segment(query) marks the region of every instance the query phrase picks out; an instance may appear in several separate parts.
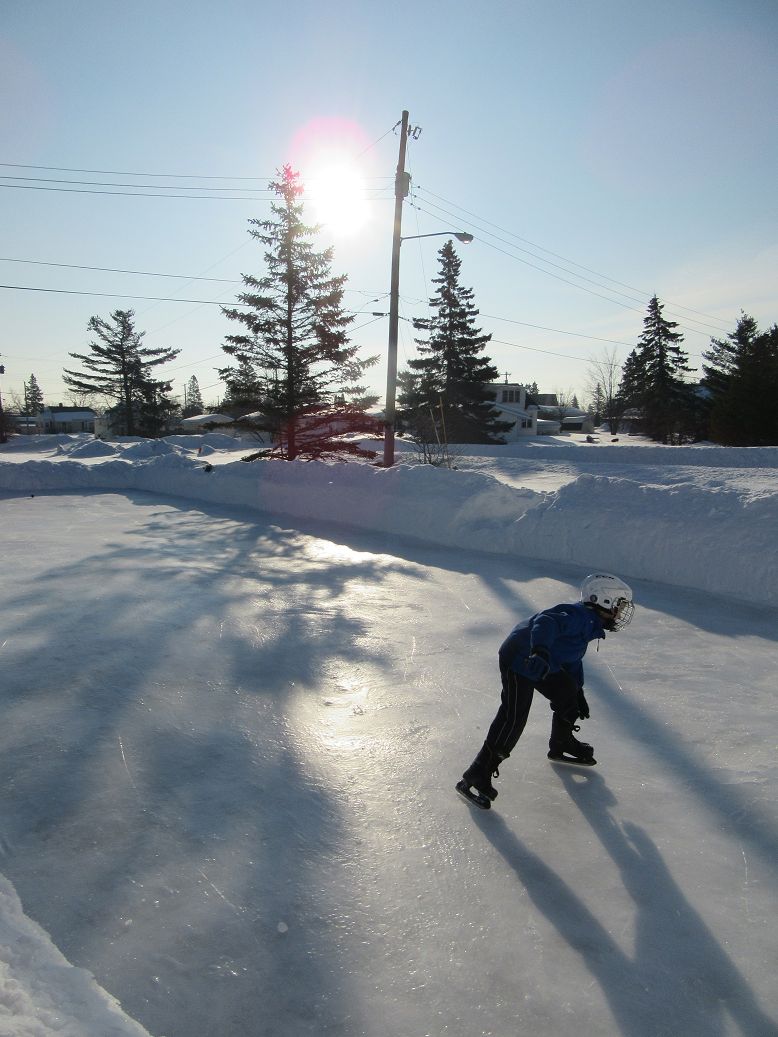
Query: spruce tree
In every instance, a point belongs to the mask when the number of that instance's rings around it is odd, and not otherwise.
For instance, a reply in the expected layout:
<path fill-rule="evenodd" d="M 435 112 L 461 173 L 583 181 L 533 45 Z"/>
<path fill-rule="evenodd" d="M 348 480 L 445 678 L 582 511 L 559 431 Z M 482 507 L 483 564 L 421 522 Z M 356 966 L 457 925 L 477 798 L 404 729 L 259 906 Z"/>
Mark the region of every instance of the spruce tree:
<path fill-rule="evenodd" d="M 143 424 L 136 418 L 144 408 L 148 412 L 158 406 L 157 399 L 170 391 L 170 381 L 158 381 L 152 377 L 153 370 L 158 366 L 174 359 L 181 350 L 163 348 L 151 349 L 141 345 L 145 332 L 136 332 L 134 324 L 134 310 L 115 310 L 107 321 L 97 316 L 90 317 L 87 327 L 98 339 L 89 343 L 91 354 L 69 353 L 71 357 L 81 361 L 86 370 L 77 371 L 65 369 L 62 381 L 76 393 L 98 394 L 117 401 L 122 421 L 128 435 L 133 436 L 143 431 Z M 151 425 L 158 425 L 155 417 Z"/>
<path fill-rule="evenodd" d="M 636 347 L 625 361 L 619 395 L 624 406 L 639 409 L 642 413 L 642 427 L 648 436 L 663 443 L 667 443 L 680 436 L 685 423 L 685 410 L 688 406 L 689 389 L 682 376 L 690 371 L 687 354 L 680 347 L 684 335 L 675 330 L 679 324 L 665 319 L 662 314 L 663 306 L 655 295 L 649 303 L 643 331 Z"/>
<path fill-rule="evenodd" d="M 334 435 L 358 424 L 364 407 L 372 401 L 365 397 L 365 387 L 357 384 L 365 369 L 377 361 L 376 357 L 361 362 L 357 357 L 358 347 L 350 345 L 346 330 L 355 318 L 342 307 L 345 275 L 332 276 L 333 249 L 316 252 L 310 240 L 321 228 L 303 223 L 303 205 L 298 200 L 303 191 L 297 174 L 287 164 L 269 188 L 281 199 L 271 205 L 272 217 L 267 220 L 251 220 L 249 233 L 265 246 L 266 275 L 259 277 L 244 275 L 245 291 L 237 298 L 244 308 L 223 309 L 228 319 L 243 325 L 243 332 L 227 336 L 224 352 L 258 372 L 259 399 L 266 429 L 280 438 L 282 456 L 292 460 L 300 454 L 320 454 L 325 444 L 335 449 Z M 236 369 L 225 369 L 225 378 Z"/>
<path fill-rule="evenodd" d="M 252 363 L 246 360 L 239 362 L 238 366 L 219 369 L 219 376 L 225 382 L 226 388 L 223 400 L 224 408 L 231 410 L 235 409 L 245 412 L 256 410 L 262 402 L 262 382 L 258 376 Z"/>
<path fill-rule="evenodd" d="M 450 240 L 439 250 L 440 276 L 432 279 L 439 287 L 429 303 L 433 316 L 413 320 L 414 329 L 428 333 L 428 339 L 415 339 L 421 358 L 409 360 L 410 371 L 402 372 L 398 380 L 400 389 L 398 396 L 402 409 L 400 417 L 402 424 L 411 429 L 420 421 L 428 421 L 430 408 L 439 408 L 442 401 L 448 440 L 457 443 L 478 443 L 503 442 L 502 435 L 511 429 L 512 423 L 499 421 L 499 412 L 494 406 L 495 393 L 490 384 L 499 376 L 489 357 L 481 355 L 492 334 L 482 334 L 474 324 L 479 312 L 473 305 L 474 290 L 460 285 L 461 262 Z"/>
<path fill-rule="evenodd" d="M 714 400 L 724 395 L 739 364 L 739 360 L 752 348 L 754 341 L 759 333 L 757 321 L 742 311 L 734 332 L 729 334 L 724 340 L 711 337 L 711 348 L 703 353 L 703 359 L 708 362 L 703 364 L 704 384 Z"/>
<path fill-rule="evenodd" d="M 778 413 L 774 404 L 778 396 L 778 324 L 766 332 L 760 333 L 755 319 L 743 314 L 734 333 L 728 336 L 729 343 L 713 340 L 711 350 L 703 355 L 710 363 L 704 368 L 706 376 L 705 384 L 713 394 L 713 403 L 710 417 L 711 439 L 724 445 L 745 446 L 778 445 Z"/>
<path fill-rule="evenodd" d="M 193 374 L 187 382 L 185 397 L 186 402 L 181 415 L 185 418 L 202 414 L 204 410 L 204 406 L 197 378 Z"/>
<path fill-rule="evenodd" d="M 44 397 L 33 373 L 28 382 L 24 383 L 24 404 L 26 417 L 35 416 L 42 409 Z"/>

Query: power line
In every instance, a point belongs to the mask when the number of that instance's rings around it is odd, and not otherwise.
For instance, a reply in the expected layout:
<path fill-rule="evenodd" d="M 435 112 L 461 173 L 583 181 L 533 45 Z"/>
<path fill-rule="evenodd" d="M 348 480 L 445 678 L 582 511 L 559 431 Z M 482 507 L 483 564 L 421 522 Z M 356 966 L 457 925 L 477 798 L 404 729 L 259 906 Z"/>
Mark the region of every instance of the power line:
<path fill-rule="evenodd" d="M 125 176 L 167 179 L 191 179 L 214 180 L 247 181 L 257 181 L 268 182 L 272 177 L 246 177 L 184 174 L 148 173 L 142 172 L 98 170 L 67 167 L 54 167 L 26 164 L 0 163 L 0 168 L 15 168 L 54 172 L 66 172 L 96 175 Z"/>
<path fill-rule="evenodd" d="M 153 191 L 143 189 L 143 185 L 132 185 L 141 188 L 136 191 L 114 190 L 99 190 L 77 187 L 72 189 L 65 187 L 57 187 L 28 184 L 18 184 L 0 183 L 0 188 L 40 191 L 45 191 L 57 193 L 76 193 L 92 195 L 197 200 L 216 200 L 260 202 L 271 201 L 275 200 L 276 194 L 266 192 L 263 196 L 256 194 L 247 196 L 241 195 L 209 194 L 210 195 L 180 194 L 171 193 L 175 190 L 187 190 L 181 187 Z M 366 198 L 365 201 L 385 200 L 379 197 L 380 193 L 388 188 L 384 187 L 378 189 L 372 198 Z M 307 201 L 316 201 L 315 195 L 305 195 Z M 150 185 L 158 189 L 160 185 Z"/>
<path fill-rule="evenodd" d="M 452 202 L 445 199 L 422 187 L 415 185 L 417 189 L 438 199 L 466 214 L 514 238 L 527 244 L 540 251 L 559 259 L 568 264 L 593 274 L 602 279 L 626 288 L 642 296 L 650 296 L 651 293 L 619 281 L 567 258 L 536 244 L 465 209 Z M 684 306 L 667 299 L 670 304 L 688 312 L 727 324 L 734 324 L 735 322 Z"/>
<path fill-rule="evenodd" d="M 112 171 L 64 167 L 54 167 L 24 164 L 0 163 L 0 168 L 14 168 L 34 170 L 49 172 L 65 172 L 98 175 L 141 177 L 149 179 L 184 179 L 259 182 L 269 183 L 276 176 L 246 177 L 223 175 L 175 174 L 120 171 Z M 351 162 L 355 161 L 391 132 L 390 129 Z M 394 180 L 390 175 L 379 177 L 363 177 L 364 180 Z M 14 176 L 9 174 L 7 178 L 20 179 L 28 179 Z M 314 180 L 319 178 L 307 178 Z"/>
<path fill-rule="evenodd" d="M 591 363 L 590 358 L 578 357 L 560 353 L 545 349 L 523 345 L 493 338 L 491 341 L 498 344 L 509 346 L 520 349 L 527 350 L 577 361 L 585 363 Z M 698 359 L 703 359 L 698 354 L 688 354 L 688 356 Z"/>
<path fill-rule="evenodd" d="M 229 284 L 239 284 L 240 280 L 234 280 L 191 275 L 178 275 L 156 272 L 129 270 L 124 269 L 51 262 L 28 260 L 14 258 L 0 257 L 0 262 L 19 263 L 30 265 L 105 272 L 111 272 L 134 275 L 170 278 L 192 281 L 205 281 Z"/>
<path fill-rule="evenodd" d="M 148 188 L 159 188 L 163 185 L 150 184 L 102 182 L 84 181 L 68 179 L 51 179 L 24 177 L 12 177 L 0 175 L 1 180 L 23 181 L 27 183 L 121 188 L 136 188 L 144 190 Z M 174 190 L 221 192 L 235 192 L 247 189 L 268 194 L 275 194 L 266 188 L 226 187 L 204 187 L 200 185 L 190 187 L 175 185 L 169 189 Z M 3 183 L 1 186 L 19 187 L 19 183 Z"/>
<path fill-rule="evenodd" d="M 492 339 L 492 342 L 499 344 L 521 349 L 559 357 L 580 362 L 590 362 L 587 358 L 577 357 L 548 350 L 518 344 L 502 340 Z"/>
<path fill-rule="evenodd" d="M 497 236 L 497 235 L 489 234 L 497 240 L 502 242 L 510 247 L 518 250 L 532 256 L 533 258 L 538 259 L 542 262 L 554 267 L 557 269 L 562 270 L 566 273 L 569 273 L 573 276 L 578 277 L 583 280 L 588 281 L 589 283 L 597 285 L 597 287 L 602 287 L 609 291 L 613 292 L 614 294 L 621 295 L 631 301 L 636 301 L 643 302 L 642 298 L 637 300 L 632 297 L 627 295 L 624 293 L 614 289 L 611 289 L 604 285 L 598 284 L 600 283 L 591 279 L 592 278 L 583 277 L 583 275 L 576 274 L 572 271 L 570 271 L 556 263 L 544 259 L 535 255 L 528 250 L 512 244 Z M 434 205 L 434 203 L 426 203 L 431 204 L 433 208 L 440 209 L 440 211 L 446 213 L 449 217 L 453 217 L 454 214 L 448 212 L 441 207 Z M 543 269 L 539 267 L 535 267 L 535 269 Z M 421 209 L 420 209 L 420 211 L 426 211 Z M 604 279 L 609 280 L 608 277 Z M 415 207 L 419 208 L 418 206 Z"/>
<path fill-rule="evenodd" d="M 616 340 L 566 331 L 515 320 L 482 313 L 479 311 L 480 316 L 488 319 L 501 321 L 535 329 L 547 331 L 554 333 L 617 345 L 623 345 L 631 348 L 635 348 L 635 343 L 626 342 L 621 340 Z"/>
<path fill-rule="evenodd" d="M 273 199 L 272 194 L 264 198 L 256 196 L 195 195 L 175 194 L 167 192 L 137 191 L 113 191 L 76 188 L 71 190 L 63 187 L 50 187 L 25 184 L 11 184 L 3 183 L 0 187 L 7 189 L 33 190 L 66 193 L 77 193 L 95 195 L 160 198 L 176 198 L 192 200 L 218 200 L 241 201 L 268 201 Z"/>
<path fill-rule="evenodd" d="M 272 196 L 276 196 L 276 192 L 266 188 L 226 187 L 204 187 L 200 185 L 190 187 L 175 185 L 165 189 L 163 185 L 149 184 L 82 181 L 69 179 L 55 179 L 8 176 L 0 174 L 0 180 L 24 181 L 25 183 L 67 185 L 94 187 L 135 188 L 143 190 L 154 188 L 160 188 L 166 191 L 171 190 L 194 191 L 200 190 L 215 193 L 219 192 L 223 193 L 247 190 Z M 356 179 L 363 181 L 390 180 L 386 177 L 365 177 Z M 319 183 L 321 178 L 306 178 L 305 183 Z M 0 186 L 13 187 L 25 186 L 18 183 L 4 183 Z M 378 190 L 384 190 L 383 186 Z"/>
<path fill-rule="evenodd" d="M 220 306 L 225 305 L 217 300 L 182 299 L 171 297 L 152 297 L 137 295 L 127 295 L 112 293 L 103 293 L 21 286 L 0 285 L 0 289 L 47 293 L 122 299 L 145 301 L 185 303 L 201 305 L 216 305 Z M 229 305 L 248 305 L 237 302 Z"/>
<path fill-rule="evenodd" d="M 111 293 L 103 293 L 24 286 L 18 286 L 0 285 L 0 290 L 12 290 L 58 294 L 65 294 L 81 296 L 107 298 L 162 302 L 169 302 L 202 305 L 213 305 L 224 307 L 224 303 L 219 300 L 203 300 L 166 297 L 152 297 L 137 295 L 130 295 Z M 250 304 L 236 301 L 228 304 L 230 308 L 238 306 L 250 306 Z M 346 311 L 342 312 L 358 315 L 361 311 Z M 381 318 L 386 314 L 380 314 Z"/>
<path fill-rule="evenodd" d="M 515 260 L 554 278 L 611 303 L 632 311 L 638 313 L 643 313 L 644 311 L 614 298 L 602 294 L 543 268 L 501 248 L 489 241 L 479 238 L 477 239 L 481 243 Z M 684 324 L 678 324 L 688 332 L 697 334 L 708 335 L 708 333 L 700 331 L 695 328 L 691 328 Z M 420 211 L 442 222 L 441 218 L 419 207 Z M 707 326 L 721 335 L 722 329 L 707 325 Z M 684 319 L 690 320 L 694 323 L 702 323 L 689 318 Z M 611 291 L 605 286 L 600 286 L 605 288 L 606 291 Z M 571 276 L 580 276 L 574 274 Z M 672 311 L 669 311 L 673 316 Z"/>

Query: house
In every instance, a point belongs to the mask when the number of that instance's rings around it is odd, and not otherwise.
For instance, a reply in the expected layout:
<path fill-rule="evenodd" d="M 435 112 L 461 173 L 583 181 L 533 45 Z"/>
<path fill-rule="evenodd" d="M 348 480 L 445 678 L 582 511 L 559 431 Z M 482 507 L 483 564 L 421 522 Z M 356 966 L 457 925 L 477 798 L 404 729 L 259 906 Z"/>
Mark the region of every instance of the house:
<path fill-rule="evenodd" d="M 81 407 L 67 407 L 60 405 L 44 407 L 37 415 L 37 425 L 45 434 L 95 432 L 95 413 L 92 409 Z"/>
<path fill-rule="evenodd" d="M 494 392 L 495 400 L 494 406 L 499 412 L 499 421 L 513 422 L 513 428 L 505 434 L 505 441 L 510 442 L 516 441 L 521 437 L 534 436 L 538 435 L 537 408 L 532 408 L 527 402 L 526 387 L 517 383 L 508 383 L 507 378 L 504 383 L 493 382 L 490 386 Z"/>
<path fill-rule="evenodd" d="M 561 432 L 582 432 L 588 434 L 594 433 L 595 425 L 593 418 L 586 414 L 569 415 L 563 418 L 561 424 Z"/>

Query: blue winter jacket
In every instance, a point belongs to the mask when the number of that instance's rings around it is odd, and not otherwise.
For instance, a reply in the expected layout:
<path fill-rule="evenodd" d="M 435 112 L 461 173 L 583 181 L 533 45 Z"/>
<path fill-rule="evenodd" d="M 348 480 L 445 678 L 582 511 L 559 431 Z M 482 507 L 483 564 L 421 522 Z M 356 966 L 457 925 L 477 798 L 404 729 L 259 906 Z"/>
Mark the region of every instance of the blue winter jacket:
<path fill-rule="evenodd" d="M 606 637 L 603 626 L 595 611 L 580 603 L 560 604 L 545 610 L 519 623 L 511 632 L 499 649 L 500 663 L 526 676 L 525 665 L 532 650 L 536 648 L 543 649 L 548 655 L 551 673 L 564 670 L 572 676 L 579 688 L 583 688 L 584 678 L 582 660 L 591 641 Z"/>

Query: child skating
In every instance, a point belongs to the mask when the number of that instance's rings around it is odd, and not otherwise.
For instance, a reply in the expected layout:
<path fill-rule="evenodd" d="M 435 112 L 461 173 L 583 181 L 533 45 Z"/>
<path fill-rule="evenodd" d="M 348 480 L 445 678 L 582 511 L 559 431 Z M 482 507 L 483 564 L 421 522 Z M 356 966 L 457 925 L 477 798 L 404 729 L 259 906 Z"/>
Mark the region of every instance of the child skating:
<path fill-rule="evenodd" d="M 583 691 L 584 679 L 582 660 L 591 641 L 604 638 L 607 632 L 618 632 L 628 625 L 634 613 L 631 588 L 612 574 L 597 573 L 586 577 L 581 586 L 581 601 L 548 608 L 519 623 L 510 633 L 499 649 L 499 662 L 502 685 L 501 704 L 481 749 L 456 786 L 457 792 L 476 805 L 487 810 L 498 794 L 490 779 L 498 776 L 500 764 L 509 757 L 525 728 L 535 688 L 548 699 L 553 713 L 548 756 L 550 760 L 587 765 L 595 765 L 593 747 L 576 739 L 577 720 L 589 718 L 589 708 Z"/>

